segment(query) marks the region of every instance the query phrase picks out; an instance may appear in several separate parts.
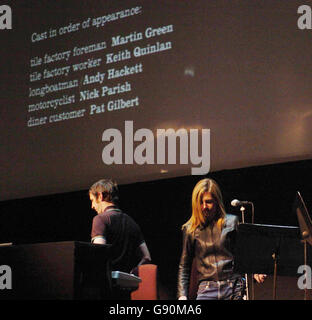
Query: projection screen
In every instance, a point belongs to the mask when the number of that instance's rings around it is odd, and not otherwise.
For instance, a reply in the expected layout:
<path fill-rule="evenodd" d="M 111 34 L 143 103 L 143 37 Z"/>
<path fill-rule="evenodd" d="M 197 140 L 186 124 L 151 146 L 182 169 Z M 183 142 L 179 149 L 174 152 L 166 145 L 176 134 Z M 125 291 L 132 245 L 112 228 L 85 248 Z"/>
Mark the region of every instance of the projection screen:
<path fill-rule="evenodd" d="M 219 1 L 148 1 L 74 0 L 46 1 L 19 1 L 11 4 L 12 29 L 0 29 L 1 53 L 1 87 L 0 91 L 1 117 L 1 139 L 0 200 L 28 197 L 86 189 L 95 181 L 104 177 L 110 177 L 123 184 L 196 174 L 201 175 L 213 171 L 299 160 L 311 158 L 312 148 L 311 104 L 312 100 L 312 30 L 308 28 L 308 19 L 304 20 L 306 28 L 302 29 L 298 21 L 305 12 L 299 13 L 300 1 Z"/>

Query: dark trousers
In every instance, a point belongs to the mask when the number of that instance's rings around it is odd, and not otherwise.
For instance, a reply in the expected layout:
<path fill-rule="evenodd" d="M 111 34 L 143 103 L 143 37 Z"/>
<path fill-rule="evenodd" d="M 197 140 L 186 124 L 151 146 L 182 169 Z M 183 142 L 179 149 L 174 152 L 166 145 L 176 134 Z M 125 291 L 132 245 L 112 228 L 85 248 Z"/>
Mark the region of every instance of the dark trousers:
<path fill-rule="evenodd" d="M 244 296 L 245 292 L 245 279 L 241 278 L 236 278 L 238 279 L 234 279 L 219 281 L 201 281 L 198 289 L 197 296 L 196 300 L 242 300 Z"/>

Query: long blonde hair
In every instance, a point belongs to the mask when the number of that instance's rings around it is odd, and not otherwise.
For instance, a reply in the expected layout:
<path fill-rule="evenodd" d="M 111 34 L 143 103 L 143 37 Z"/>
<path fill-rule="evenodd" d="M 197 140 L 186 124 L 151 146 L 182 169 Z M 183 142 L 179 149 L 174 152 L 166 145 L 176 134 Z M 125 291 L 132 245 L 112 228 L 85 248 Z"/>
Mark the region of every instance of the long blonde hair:
<path fill-rule="evenodd" d="M 201 205 L 202 200 L 204 193 L 208 192 L 212 194 L 213 197 L 216 202 L 217 218 L 218 216 L 217 224 L 220 229 L 221 230 L 225 220 L 226 213 L 223 202 L 221 191 L 217 183 L 212 179 L 206 178 L 199 181 L 195 186 L 193 190 L 192 197 L 192 217 L 182 226 L 189 226 L 189 231 L 194 232 L 198 226 L 205 223 L 205 218 L 202 212 Z"/>

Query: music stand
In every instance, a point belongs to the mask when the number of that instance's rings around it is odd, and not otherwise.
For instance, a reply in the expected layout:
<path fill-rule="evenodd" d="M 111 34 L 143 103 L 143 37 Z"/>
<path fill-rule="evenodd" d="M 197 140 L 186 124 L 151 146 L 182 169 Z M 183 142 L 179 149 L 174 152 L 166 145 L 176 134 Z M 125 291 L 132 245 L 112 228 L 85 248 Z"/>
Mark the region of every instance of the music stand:
<path fill-rule="evenodd" d="M 238 226 L 237 238 L 235 251 L 234 266 L 235 271 L 242 274 L 261 274 L 274 275 L 273 292 L 273 299 L 276 300 L 276 281 L 277 275 L 293 276 L 297 274 L 298 266 L 302 264 L 301 256 L 299 253 L 301 250 L 300 235 L 300 231 L 298 227 L 288 226 L 269 225 L 257 224 L 251 224 L 245 223 Z"/>
<path fill-rule="evenodd" d="M 300 229 L 301 234 L 301 238 L 304 245 L 304 265 L 307 265 L 307 241 L 311 246 L 312 244 L 312 222 L 305 204 L 301 195 L 299 191 L 297 191 L 295 199 L 293 206 L 293 211 L 296 213 Z M 307 298 L 307 288 L 305 285 L 305 301 Z"/>

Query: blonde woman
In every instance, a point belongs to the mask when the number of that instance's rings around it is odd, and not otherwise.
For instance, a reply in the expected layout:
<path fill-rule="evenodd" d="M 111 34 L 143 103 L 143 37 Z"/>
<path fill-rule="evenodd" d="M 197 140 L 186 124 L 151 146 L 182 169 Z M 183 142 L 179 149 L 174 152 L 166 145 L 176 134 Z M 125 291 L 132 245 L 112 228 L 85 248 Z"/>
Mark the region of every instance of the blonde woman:
<path fill-rule="evenodd" d="M 238 222 L 238 217 L 234 215 L 226 214 L 220 189 L 217 183 L 213 180 L 208 178 L 199 181 L 194 188 L 192 195 L 192 217 L 182 226 L 183 234 L 183 248 L 179 266 L 178 279 L 178 299 L 183 300 L 188 298 L 191 271 L 193 259 L 195 259 L 195 265 L 198 276 L 198 283 L 197 300 L 212 300 L 216 299 L 235 300 L 243 299 L 245 291 L 245 279 L 239 274 L 235 274 L 233 270 L 235 237 Z M 258 282 L 263 282 L 265 275 L 256 275 L 255 278 Z"/>

